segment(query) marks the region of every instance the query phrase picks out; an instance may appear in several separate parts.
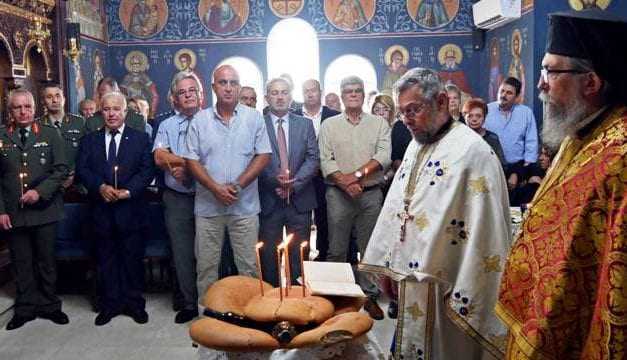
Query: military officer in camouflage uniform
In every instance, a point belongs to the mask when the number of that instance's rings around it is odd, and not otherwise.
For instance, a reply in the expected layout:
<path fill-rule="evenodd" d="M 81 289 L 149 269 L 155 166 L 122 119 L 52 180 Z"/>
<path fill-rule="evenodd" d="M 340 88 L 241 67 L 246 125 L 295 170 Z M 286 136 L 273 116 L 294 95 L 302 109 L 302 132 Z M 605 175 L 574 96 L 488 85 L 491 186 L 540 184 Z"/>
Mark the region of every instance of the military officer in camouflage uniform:
<path fill-rule="evenodd" d="M 69 320 L 66 314 L 61 311 L 61 300 L 55 295 L 56 271 L 54 252 L 57 223 L 63 216 L 63 204 L 61 196 L 62 183 L 68 177 L 68 168 L 61 136 L 55 128 L 34 122 L 34 98 L 28 90 L 18 89 L 9 94 L 8 103 L 11 119 L 10 125 L 0 127 L 0 229 L 8 240 L 11 257 L 15 270 L 17 293 L 14 308 L 14 315 L 7 325 L 7 330 L 15 329 L 38 316 L 52 321 L 58 324 L 67 324 Z"/>
<path fill-rule="evenodd" d="M 98 93 L 98 99 L 100 99 L 106 94 L 112 92 L 120 92 L 120 90 L 116 80 L 110 77 L 105 77 L 99 81 L 97 89 Z M 141 115 L 133 111 L 128 110 L 124 123 L 130 127 L 143 132 L 146 127 L 146 122 Z M 104 126 L 104 119 L 100 108 L 92 117 L 86 120 L 86 128 L 88 133 L 99 130 Z"/>
<path fill-rule="evenodd" d="M 64 110 L 65 102 L 65 98 L 62 89 L 57 84 L 49 84 L 44 86 L 42 92 L 42 96 L 46 112 L 46 115 L 42 116 L 38 121 L 42 124 L 52 126 L 58 130 L 64 142 L 64 148 L 70 172 L 70 177 L 63 183 L 66 189 L 72 185 L 74 178 L 74 174 L 75 162 L 80 141 L 86 133 L 85 120 L 80 116 L 72 114 L 66 114 Z"/>

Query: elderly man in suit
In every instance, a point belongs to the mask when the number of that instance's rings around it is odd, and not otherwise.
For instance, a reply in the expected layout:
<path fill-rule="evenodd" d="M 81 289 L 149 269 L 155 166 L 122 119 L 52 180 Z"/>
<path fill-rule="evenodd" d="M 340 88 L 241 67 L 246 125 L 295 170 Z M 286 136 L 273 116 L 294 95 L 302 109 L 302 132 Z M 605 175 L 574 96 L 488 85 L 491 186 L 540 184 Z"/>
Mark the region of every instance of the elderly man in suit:
<path fill-rule="evenodd" d="M 16 89 L 9 94 L 8 105 L 11 122 L 8 126 L 0 126 L 0 230 L 0 235 L 8 240 L 11 259 L 15 271 L 16 295 L 13 317 L 6 326 L 7 330 L 17 329 L 37 316 L 50 320 L 58 324 L 67 324 L 70 320 L 61 310 L 61 300 L 55 295 L 56 271 L 54 252 L 57 224 L 63 217 L 63 204 L 61 194 L 62 184 L 68 174 L 68 167 L 63 146 L 63 140 L 55 128 L 34 121 L 35 102 L 32 95 L 28 90 Z"/>
<path fill-rule="evenodd" d="M 124 123 L 126 112 L 126 101 L 124 95 L 118 92 L 104 94 L 101 105 L 105 123 L 104 129 L 88 134 L 81 142 L 75 173 L 88 190 L 94 217 L 94 232 L 97 254 L 98 270 L 102 297 L 100 307 L 101 311 L 95 319 L 95 325 L 100 326 L 106 324 L 114 317 L 121 313 L 131 316 L 136 322 L 142 324 L 148 322 L 148 315 L 145 311 L 145 301 L 142 296 L 144 243 L 140 231 L 142 224 L 142 217 L 136 215 L 144 212 L 143 192 L 153 179 L 155 173 L 151 150 L 150 138 L 145 132 L 131 128 Z"/>
<path fill-rule="evenodd" d="M 304 100 L 303 107 L 293 113 L 304 116 L 312 121 L 315 131 L 317 137 L 322 123 L 328 118 L 340 114 L 340 112 L 332 109 L 327 106 L 323 106 L 321 100 L 321 87 L 319 82 L 314 79 L 309 79 L 304 82 L 302 88 L 303 96 Z M 313 180 L 314 186 L 316 190 L 316 197 L 318 206 L 315 210 L 315 223 L 317 231 L 317 247 L 320 253 L 319 259 L 325 260 L 328 248 L 328 228 L 327 221 L 326 200 L 325 196 L 326 192 L 326 186 L 320 172 L 318 172 Z"/>
<path fill-rule="evenodd" d="M 266 244 L 261 248 L 264 280 L 278 286 L 277 264 L 275 254 L 276 247 L 282 240 L 282 230 L 285 225 L 289 234 L 295 234 L 290 246 L 293 250 L 290 254 L 292 280 L 294 284 L 301 271 L 297 249 L 302 241 L 308 239 L 311 222 L 311 211 L 317 206 L 315 189 L 312 180 L 319 171 L 319 153 L 313 124 L 311 120 L 288 112 L 291 101 L 291 86 L 284 78 L 270 79 L 266 87 L 266 99 L 269 105 L 269 113 L 264 117 L 273 152 L 271 162 L 259 175 L 259 189 L 261 205 L 260 228 L 260 238 Z"/>

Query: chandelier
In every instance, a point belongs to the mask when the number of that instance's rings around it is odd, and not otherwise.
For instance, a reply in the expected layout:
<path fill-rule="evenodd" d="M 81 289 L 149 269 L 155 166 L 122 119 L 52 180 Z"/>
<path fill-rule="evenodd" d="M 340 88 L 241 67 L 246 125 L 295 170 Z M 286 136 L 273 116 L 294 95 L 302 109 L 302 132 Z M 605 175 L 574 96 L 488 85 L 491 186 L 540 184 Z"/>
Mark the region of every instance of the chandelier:
<path fill-rule="evenodd" d="M 42 50 L 44 41 L 49 38 L 51 34 L 50 32 L 39 17 L 34 17 L 34 27 L 28 30 L 28 36 L 29 40 L 35 40 L 37 48 L 36 49 L 39 54 Z"/>

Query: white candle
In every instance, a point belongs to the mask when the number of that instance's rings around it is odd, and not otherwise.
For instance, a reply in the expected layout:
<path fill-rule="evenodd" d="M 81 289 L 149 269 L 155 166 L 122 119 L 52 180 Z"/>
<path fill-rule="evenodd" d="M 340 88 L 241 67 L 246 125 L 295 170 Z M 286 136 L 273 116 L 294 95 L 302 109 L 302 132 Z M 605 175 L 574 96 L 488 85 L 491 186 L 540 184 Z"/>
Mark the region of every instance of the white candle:
<path fill-rule="evenodd" d="M 256 253 L 257 269 L 260 287 L 261 294 L 262 298 L 264 295 L 264 291 L 262 273 L 260 255 L 260 248 L 263 247 L 263 242 L 258 242 L 255 247 Z"/>
<path fill-rule="evenodd" d="M 290 177 L 290 172 L 288 168 L 286 171 L 288 184 L 287 184 L 286 188 L 287 192 L 287 205 L 291 204 L 290 203 L 290 191 L 289 187 L 290 187 L 289 183 Z"/>
<path fill-rule="evenodd" d="M 308 243 L 309 242 L 305 241 L 301 243 L 300 248 L 300 265 L 301 269 L 302 287 L 302 296 L 305 297 L 306 295 L 306 289 L 305 291 L 306 283 L 304 269 L 305 248 L 307 247 Z"/>
<path fill-rule="evenodd" d="M 118 165 L 114 166 L 114 188 L 117 189 L 118 187 Z"/>

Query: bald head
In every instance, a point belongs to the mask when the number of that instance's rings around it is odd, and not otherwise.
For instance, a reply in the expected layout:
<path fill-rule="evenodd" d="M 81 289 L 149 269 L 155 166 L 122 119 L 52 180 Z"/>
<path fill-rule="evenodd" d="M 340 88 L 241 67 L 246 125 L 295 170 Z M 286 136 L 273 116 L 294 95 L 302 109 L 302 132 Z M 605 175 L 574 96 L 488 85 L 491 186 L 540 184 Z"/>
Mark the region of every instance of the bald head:
<path fill-rule="evenodd" d="M 239 75 L 235 69 L 229 65 L 221 65 L 214 71 L 212 87 L 216 95 L 216 105 L 222 109 L 234 109 L 238 102 L 240 88 Z"/>

